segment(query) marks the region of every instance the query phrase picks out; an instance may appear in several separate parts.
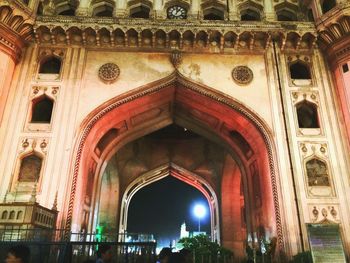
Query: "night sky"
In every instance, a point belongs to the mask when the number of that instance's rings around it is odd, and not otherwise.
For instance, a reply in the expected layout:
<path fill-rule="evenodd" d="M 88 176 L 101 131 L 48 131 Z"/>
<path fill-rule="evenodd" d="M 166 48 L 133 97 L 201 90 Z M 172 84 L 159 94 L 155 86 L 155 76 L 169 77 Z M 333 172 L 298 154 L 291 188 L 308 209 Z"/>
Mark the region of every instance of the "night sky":
<path fill-rule="evenodd" d="M 201 220 L 201 231 L 205 231 L 210 235 L 210 218 L 208 204 L 206 199 L 200 191 L 193 187 L 171 176 L 166 177 L 147 186 L 139 190 L 133 197 L 130 204 L 128 214 L 128 224 L 127 231 L 130 233 L 145 233 L 154 234 L 158 243 L 162 246 L 168 246 L 173 239 L 179 240 L 181 223 L 185 222 L 187 227 L 187 231 L 198 231 L 198 220 L 193 215 L 193 205 L 199 202 L 203 204 L 207 207 L 207 213 L 205 218 Z"/>

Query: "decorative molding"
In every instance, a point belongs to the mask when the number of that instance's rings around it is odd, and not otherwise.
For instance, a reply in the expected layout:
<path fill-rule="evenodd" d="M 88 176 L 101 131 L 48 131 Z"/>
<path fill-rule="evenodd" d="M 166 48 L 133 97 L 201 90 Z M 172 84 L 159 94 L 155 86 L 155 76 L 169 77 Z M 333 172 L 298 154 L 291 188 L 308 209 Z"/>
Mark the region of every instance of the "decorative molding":
<path fill-rule="evenodd" d="M 340 3 L 334 8 L 319 18 L 316 22 L 316 26 L 319 36 L 319 43 L 322 49 L 324 49 L 330 61 L 333 64 L 332 60 L 339 59 L 343 58 L 345 55 L 349 55 L 350 51 L 349 47 L 350 43 L 350 2 L 345 3 Z"/>
<path fill-rule="evenodd" d="M 211 53 L 226 52 L 230 53 L 238 51 L 263 52 L 269 47 L 272 39 L 276 40 L 283 50 L 308 50 L 313 48 L 317 37 L 314 24 L 299 21 L 297 25 L 293 22 L 275 22 L 243 23 L 239 21 L 175 20 L 168 19 L 164 20 L 118 18 L 47 16 L 37 17 L 34 29 L 35 41 L 40 44 L 78 45 L 97 48 L 108 48 L 124 50 L 133 49 L 139 51 L 149 51 L 150 48 L 168 52 L 176 49 L 182 52 L 207 52 Z M 287 24 L 293 25 L 293 29 L 286 29 Z"/>
<path fill-rule="evenodd" d="M 99 68 L 98 73 L 99 78 L 105 83 L 110 84 L 116 81 L 120 74 L 120 71 L 119 66 L 113 63 L 107 63 L 105 64 L 104 64 Z"/>
<path fill-rule="evenodd" d="M 249 67 L 245 66 L 236 66 L 232 71 L 232 77 L 234 81 L 238 84 L 242 85 L 246 85 L 250 83 L 253 79 L 253 72 Z"/>
<path fill-rule="evenodd" d="M 6 3 L 0 3 L 0 49 L 10 55 L 15 62 L 19 61 L 22 54 L 22 50 L 26 43 L 32 39 L 32 25 L 34 24 L 34 20 L 25 12 L 6 4 Z M 12 4 L 18 3 L 14 0 Z"/>
<path fill-rule="evenodd" d="M 309 206 L 308 204 L 309 215 L 310 221 L 313 223 L 340 223 L 340 214 L 339 205 L 337 204 L 310 204 Z"/>
<path fill-rule="evenodd" d="M 176 50 L 175 50 L 171 52 L 170 57 L 170 61 L 176 70 L 181 64 L 183 59 L 182 53 L 180 51 Z"/>

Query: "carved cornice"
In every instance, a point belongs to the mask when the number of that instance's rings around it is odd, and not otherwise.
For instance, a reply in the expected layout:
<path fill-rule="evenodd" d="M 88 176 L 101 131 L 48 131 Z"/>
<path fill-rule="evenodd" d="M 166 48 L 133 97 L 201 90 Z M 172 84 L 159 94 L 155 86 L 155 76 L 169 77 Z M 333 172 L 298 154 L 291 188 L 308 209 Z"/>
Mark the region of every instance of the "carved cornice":
<path fill-rule="evenodd" d="M 301 22 L 297 23 L 289 22 L 253 22 L 219 21 L 183 20 L 185 21 L 138 19 L 100 18 L 92 17 L 76 17 L 47 16 L 38 18 L 34 26 L 35 38 L 37 43 L 42 44 L 79 45 L 93 47 L 147 50 L 154 49 L 167 51 L 177 49 L 187 52 L 232 52 L 248 50 L 249 52 L 264 51 L 270 44 L 272 39 L 277 40 L 282 49 L 309 49 L 313 47 L 317 37 L 316 30 L 313 23 Z"/>
<path fill-rule="evenodd" d="M 319 40 L 321 48 L 325 50 L 330 60 L 331 61 L 336 60 L 340 60 L 346 56 L 350 56 L 350 47 L 349 49 L 350 41 L 350 3 L 343 3 L 338 5 L 330 11 L 324 15 L 320 17 L 320 19 L 316 21 L 317 30 L 319 34 Z"/>
<path fill-rule="evenodd" d="M 26 43 L 32 39 L 32 26 L 34 23 L 34 19 L 31 18 L 27 12 L 29 10 L 22 10 L 17 7 L 18 3 L 15 1 L 11 1 L 11 5 L 5 5 L 7 1 L 1 1 L 0 4 L 0 50 L 7 53 L 13 58 L 15 62 L 18 62 L 21 56 L 22 50 Z"/>

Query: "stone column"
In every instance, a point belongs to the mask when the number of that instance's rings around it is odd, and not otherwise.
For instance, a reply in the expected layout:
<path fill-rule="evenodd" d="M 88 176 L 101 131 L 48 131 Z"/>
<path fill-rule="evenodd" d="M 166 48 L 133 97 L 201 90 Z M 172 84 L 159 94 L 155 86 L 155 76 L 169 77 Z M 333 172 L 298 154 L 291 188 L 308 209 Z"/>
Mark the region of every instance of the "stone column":
<path fill-rule="evenodd" d="M 79 5 L 77 9 L 76 10 L 75 15 L 78 16 L 89 16 L 91 11 L 92 11 L 91 9 L 89 13 L 89 2 L 91 1 L 87 0 L 81 0 L 80 2 L 79 0 Z"/>
<path fill-rule="evenodd" d="M 229 0 L 227 1 L 228 7 L 227 5 L 228 15 L 228 19 L 232 21 L 238 21 L 240 20 L 240 16 L 238 8 L 237 1 L 235 0 Z"/>
<path fill-rule="evenodd" d="M 341 59 L 337 60 L 333 60 L 332 71 L 334 78 L 336 86 L 337 92 L 337 96 L 339 99 L 342 113 L 344 118 L 344 122 L 346 129 L 348 140 L 350 143 L 350 51 L 348 54 Z"/>
<path fill-rule="evenodd" d="M 15 62 L 13 58 L 6 52 L 2 49 L 2 48 L 0 43 L 0 128 L 2 125 L 2 119 L 7 99 L 10 88 L 12 77 L 15 67 Z"/>
<path fill-rule="evenodd" d="M 129 15 L 129 13 L 127 9 L 127 0 L 118 0 L 117 2 L 116 0 L 116 5 L 115 10 L 114 12 L 116 17 L 125 18 L 123 17 L 128 17 Z"/>
<path fill-rule="evenodd" d="M 272 21 L 277 20 L 276 18 L 276 14 L 274 8 L 272 0 L 264 0 L 264 20 L 268 21 Z"/>
<path fill-rule="evenodd" d="M 313 0 L 310 5 L 310 7 L 313 11 L 314 19 L 317 20 L 321 15 L 322 17 L 322 11 L 321 6 L 318 0 Z"/>
<path fill-rule="evenodd" d="M 191 4 L 191 9 L 189 13 L 188 14 L 189 18 L 198 19 L 198 18 L 202 18 L 203 16 L 203 15 L 201 11 L 200 1 L 192 1 Z"/>
<path fill-rule="evenodd" d="M 162 0 L 153 0 L 153 14 L 154 18 L 166 18 L 166 10 L 163 9 L 164 5 Z"/>

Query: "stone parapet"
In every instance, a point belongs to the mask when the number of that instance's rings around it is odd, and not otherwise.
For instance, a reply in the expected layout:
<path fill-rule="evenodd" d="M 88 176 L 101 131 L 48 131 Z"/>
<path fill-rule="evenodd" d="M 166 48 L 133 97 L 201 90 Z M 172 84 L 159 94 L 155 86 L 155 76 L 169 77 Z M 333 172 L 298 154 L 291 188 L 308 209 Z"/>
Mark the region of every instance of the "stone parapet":
<path fill-rule="evenodd" d="M 272 40 L 277 41 L 282 49 L 303 50 L 312 49 L 317 39 L 316 29 L 313 23 L 303 22 L 296 24 L 292 22 L 250 22 L 228 21 L 176 21 L 172 20 L 128 19 L 92 17 L 78 17 L 44 16 L 38 18 L 34 26 L 35 39 L 38 44 L 45 44 L 80 45 L 90 47 L 132 49 L 166 51 L 177 49 L 187 52 L 194 52 L 229 53 L 246 50 L 250 52 L 255 51 L 260 52 L 268 48 Z"/>

